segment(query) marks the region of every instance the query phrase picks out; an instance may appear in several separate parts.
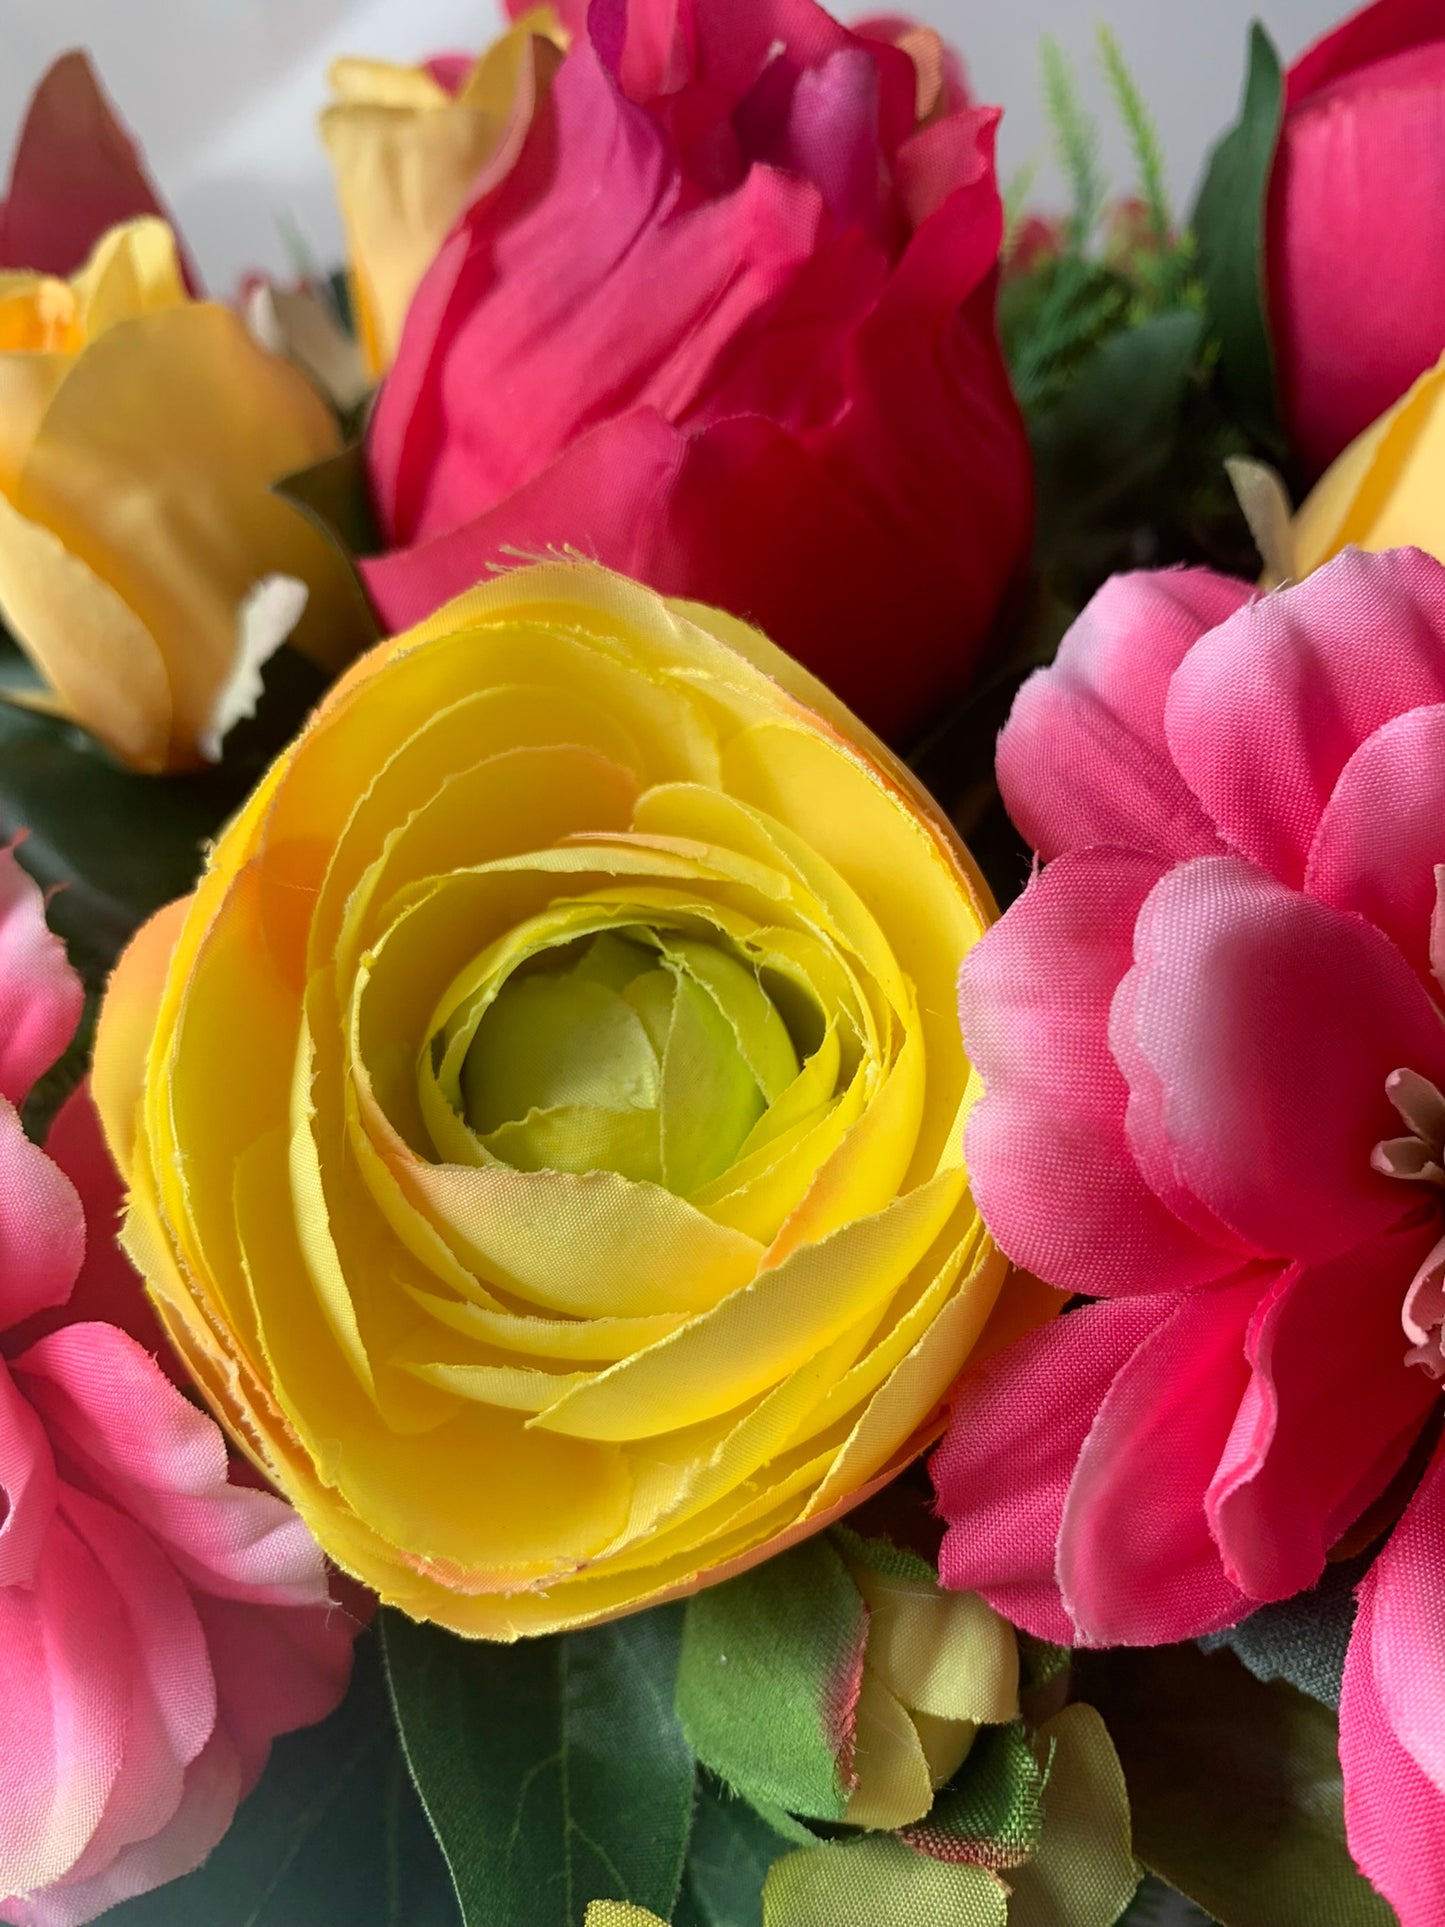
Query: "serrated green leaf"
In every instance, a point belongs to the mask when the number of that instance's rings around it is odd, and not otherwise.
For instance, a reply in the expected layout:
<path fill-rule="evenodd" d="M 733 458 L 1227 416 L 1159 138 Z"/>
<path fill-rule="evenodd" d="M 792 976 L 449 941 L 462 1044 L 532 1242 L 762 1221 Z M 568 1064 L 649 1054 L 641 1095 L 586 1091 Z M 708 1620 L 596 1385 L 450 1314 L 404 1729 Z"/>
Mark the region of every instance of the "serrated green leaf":
<path fill-rule="evenodd" d="M 1263 26 L 1256 21 L 1251 30 L 1246 79 L 1238 122 L 1212 152 L 1192 217 L 1208 315 L 1220 345 L 1222 382 L 1238 418 L 1265 447 L 1278 452 L 1280 443 L 1274 360 L 1269 329 L 1265 277 L 1265 219 L 1269 180 L 1283 117 L 1284 87 L 1279 55 Z"/>
<path fill-rule="evenodd" d="M 696 1806 L 680 1903 L 674 1917 L 674 1927 L 762 1927 L 762 1888 L 768 1868 L 790 1846 L 745 1802 L 730 1795 L 703 1773 L 699 1778 Z"/>
<path fill-rule="evenodd" d="M 734 1579 L 696 1594 L 687 1604 L 676 1705 L 689 1741 L 700 1760 L 726 1784 L 756 1804 L 828 1821 L 842 1820 L 848 1800 L 840 1762 L 847 1745 L 847 1710 L 854 1702 L 867 1630 L 867 1610 L 837 1551 L 826 1539 L 812 1539 Z"/>
<path fill-rule="evenodd" d="M 461 1918 L 450 1878 L 410 1781 L 394 1731 L 376 1640 L 370 1635 L 358 1643 L 353 1685 L 342 1707 L 320 1726 L 278 1740 L 258 1788 L 241 1804 L 235 1822 L 204 1866 L 195 1873 L 106 1913 L 106 1927 L 460 1927 Z"/>
<path fill-rule="evenodd" d="M 629 1901 L 667 1917 L 678 1895 L 691 1822 L 695 1767 L 672 1705 L 680 1632 L 680 1608 L 664 1607 L 583 1632 L 504 1645 L 465 1641 L 390 1611 L 380 1618 L 397 1722 L 412 1774 L 452 1871 L 467 1927 L 581 1927 L 587 1903 L 600 1897 Z"/>
<path fill-rule="evenodd" d="M 1336 1720 L 1327 1708 L 1283 1682 L 1261 1683 L 1230 1653 L 1207 1655 L 1191 1645 L 1076 1656 L 1083 1697 L 1103 1715 L 1126 1775 L 1132 1812 L 1135 1851 L 1143 1864 L 1227 1927 L 1388 1927 L 1395 1914 L 1356 1871 L 1345 1843 Z"/>

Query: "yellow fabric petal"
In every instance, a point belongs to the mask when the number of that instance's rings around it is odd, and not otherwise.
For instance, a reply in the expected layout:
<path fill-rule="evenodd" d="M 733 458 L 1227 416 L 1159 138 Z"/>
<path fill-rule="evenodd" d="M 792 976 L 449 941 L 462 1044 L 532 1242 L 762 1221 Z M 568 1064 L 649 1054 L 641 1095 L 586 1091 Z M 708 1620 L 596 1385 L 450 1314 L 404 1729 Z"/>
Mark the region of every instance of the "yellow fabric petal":
<path fill-rule="evenodd" d="M 584 1927 L 666 1927 L 666 1923 L 647 1909 L 630 1903 L 611 1900 L 599 1900 L 588 1903 Z"/>
<path fill-rule="evenodd" d="M 866 1660 L 857 1702 L 853 1767 L 857 1782 L 850 1792 L 844 1817 L 850 1825 L 888 1831 L 912 1824 L 927 1814 L 933 1799 L 933 1778 L 916 1729 L 906 1710 Z"/>
<path fill-rule="evenodd" d="M 974 1593 L 949 1593 L 927 1580 L 886 1575 L 857 1564 L 850 1569 L 869 1610 L 868 1667 L 907 1709 L 944 1719 L 980 1723 L 1005 1723 L 1018 1717 L 1019 1666 L 1017 1640 L 1013 1628 Z"/>

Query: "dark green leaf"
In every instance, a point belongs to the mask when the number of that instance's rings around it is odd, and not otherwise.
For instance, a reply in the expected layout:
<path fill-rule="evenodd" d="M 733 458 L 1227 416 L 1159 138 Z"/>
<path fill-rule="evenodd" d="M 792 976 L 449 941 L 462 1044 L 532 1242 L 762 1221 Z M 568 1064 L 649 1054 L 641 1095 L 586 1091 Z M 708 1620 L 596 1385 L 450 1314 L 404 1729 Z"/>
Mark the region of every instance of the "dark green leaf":
<path fill-rule="evenodd" d="M 1037 1851 L 1045 1825 L 1044 1777 L 1022 1722 L 981 1729 L 954 1781 L 938 1795 L 925 1819 L 900 1831 L 900 1837 L 912 1848 L 933 1858 L 999 1871 L 1021 1866 Z"/>
<path fill-rule="evenodd" d="M 1337 1711 L 1345 1656 L 1355 1618 L 1354 1586 L 1359 1582 L 1366 1559 L 1328 1565 L 1321 1582 L 1309 1592 L 1261 1609 L 1233 1628 L 1199 1641 L 1205 1651 L 1230 1648 L 1258 1680 L 1284 1680 Z"/>
<path fill-rule="evenodd" d="M 1336 1720 L 1327 1708 L 1286 1684 L 1258 1682 L 1229 1652 L 1207 1655 L 1191 1645 L 1075 1656 L 1082 1696 L 1103 1714 L 1124 1768 L 1133 1814 L 1135 1852 L 1148 1868 L 1228 1927 L 1386 1927 L 1396 1916 L 1355 1869 L 1345 1844 Z"/>
<path fill-rule="evenodd" d="M 761 1927 L 763 1882 L 771 1863 L 790 1847 L 747 1803 L 731 1796 L 703 1773 L 699 1778 L 697 1803 L 681 1898 L 674 1920 L 676 1927 Z"/>
<path fill-rule="evenodd" d="M 467 1927 L 580 1927 L 588 1902 L 602 1898 L 625 1899 L 668 1917 L 677 1898 L 691 1822 L 695 1767 L 672 1707 L 680 1636 L 680 1608 L 664 1607 L 583 1632 L 504 1645 L 468 1642 L 389 1612 L 382 1615 L 382 1631 L 396 1714 L 409 1764 L 456 1883 Z"/>
<path fill-rule="evenodd" d="M 1036 551 L 1040 567 L 1062 587 L 1086 595 L 1110 570 L 1137 560 L 1132 551 L 1136 530 L 1150 522 L 1158 507 L 1155 490 L 1173 458 L 1178 425 L 1188 383 L 1200 355 L 1204 318 L 1195 310 L 1179 308 L 1113 336 L 1080 368 L 1061 400 L 1031 423 L 1038 496 Z"/>
<path fill-rule="evenodd" d="M 359 1642 L 353 1687 L 341 1709 L 321 1726 L 278 1740 L 262 1780 L 209 1860 L 198 1872 L 105 1914 L 106 1927 L 461 1927 L 451 1880 L 410 1782 L 393 1727 L 376 1641 L 370 1636 Z"/>
<path fill-rule="evenodd" d="M 365 634 L 374 639 L 382 633 L 355 565 L 358 556 L 374 555 L 384 546 L 375 519 L 366 472 L 364 442 L 357 438 L 336 454 L 276 482 L 273 491 L 295 506 L 333 546 L 346 565 L 357 604 L 357 614 Z"/>
<path fill-rule="evenodd" d="M 1129 1909 L 1118 1927 L 1211 1927 L 1209 1917 L 1155 1876 L 1149 1875 L 1143 1880 Z"/>
<path fill-rule="evenodd" d="M 752 1802 L 827 1821 L 842 1820 L 848 1800 L 840 1763 L 847 1744 L 848 1711 L 855 1699 L 867 1628 L 867 1610 L 835 1547 L 822 1538 L 810 1540 L 734 1579 L 696 1594 L 687 1604 L 677 1695 L 678 1714 L 697 1757 L 729 1786 Z"/>
<path fill-rule="evenodd" d="M 1256 21 L 1251 30 L 1248 68 L 1239 120 L 1213 151 L 1194 211 L 1193 223 L 1208 314 L 1220 346 L 1222 383 L 1237 417 L 1265 448 L 1280 453 L 1274 362 L 1269 330 L 1265 281 L 1265 222 L 1268 185 L 1283 116 L 1283 80 L 1278 53 L 1264 28 Z"/>

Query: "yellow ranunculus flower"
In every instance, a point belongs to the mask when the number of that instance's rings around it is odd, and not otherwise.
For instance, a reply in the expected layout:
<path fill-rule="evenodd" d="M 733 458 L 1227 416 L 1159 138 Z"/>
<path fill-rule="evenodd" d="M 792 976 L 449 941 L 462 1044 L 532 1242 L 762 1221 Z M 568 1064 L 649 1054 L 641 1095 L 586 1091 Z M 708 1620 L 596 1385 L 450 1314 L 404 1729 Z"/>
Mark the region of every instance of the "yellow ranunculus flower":
<path fill-rule="evenodd" d="M 269 490 L 272 481 L 338 451 L 339 431 L 326 405 L 296 370 L 254 343 L 239 317 L 220 305 L 190 300 L 181 278 L 174 238 L 163 222 L 148 217 L 111 230 L 70 282 L 33 274 L 0 273 L 0 614 L 50 686 L 46 702 L 90 730 L 124 761 L 142 770 L 185 769 L 214 754 L 235 680 L 257 643 L 244 635 L 246 601 L 261 579 L 278 574 L 298 579 L 311 593 L 294 640 L 325 665 L 338 668 L 356 639 L 344 566 L 317 531 Z"/>
<path fill-rule="evenodd" d="M 1349 545 L 1374 553 L 1412 545 L 1445 562 L 1445 361 L 1444 357 L 1398 402 L 1342 452 L 1313 489 L 1292 521 L 1285 557 L 1271 559 L 1272 572 L 1303 578 Z"/>
<path fill-rule="evenodd" d="M 1006 1268 L 975 1211 L 962 1162 L 962 1121 L 976 1093 L 954 1010 L 956 968 L 994 912 L 966 853 L 908 773 L 819 683 L 744 624 L 580 564 L 555 564 L 490 581 L 355 663 L 217 844 L 197 892 L 147 925 L 117 969 L 101 1021 L 93 1084 L 131 1194 L 125 1239 L 176 1345 L 213 1407 L 341 1564 L 410 1615 L 498 1639 L 594 1622 L 697 1587 L 818 1528 L 918 1454 L 939 1430 L 941 1402 L 998 1299 Z"/>
<path fill-rule="evenodd" d="M 336 100 L 321 113 L 320 129 L 331 160 L 347 244 L 349 276 L 356 324 L 368 370 L 378 376 L 391 365 L 411 298 L 450 228 L 468 203 L 489 163 L 507 161 L 529 123 L 537 82 L 534 38 L 561 39 L 550 6 L 527 14 L 483 53 L 454 95 L 428 69 L 354 57 L 336 60 L 328 75 Z"/>

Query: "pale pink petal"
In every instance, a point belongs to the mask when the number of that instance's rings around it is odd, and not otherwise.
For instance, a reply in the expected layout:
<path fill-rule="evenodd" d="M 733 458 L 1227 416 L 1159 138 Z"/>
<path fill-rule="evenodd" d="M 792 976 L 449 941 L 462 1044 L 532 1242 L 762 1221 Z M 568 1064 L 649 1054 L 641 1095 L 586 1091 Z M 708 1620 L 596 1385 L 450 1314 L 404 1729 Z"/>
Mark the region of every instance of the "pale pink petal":
<path fill-rule="evenodd" d="M 1229 1580 L 1208 1528 L 1204 1501 L 1249 1377 L 1243 1346 L 1251 1315 L 1269 1278 L 1249 1275 L 1232 1284 L 1182 1297 L 1123 1365 L 1107 1391 L 1084 1443 L 1063 1509 L 1057 1552 L 1059 1587 L 1082 1644 L 1161 1644 L 1192 1637 L 1237 1622 L 1253 1605 Z"/>
<path fill-rule="evenodd" d="M 1445 704 L 1408 711 L 1387 721 L 1361 744 L 1345 766 L 1326 805 L 1310 849 L 1304 887 L 1308 893 L 1339 908 L 1365 915 L 1392 939 L 1433 992 L 1438 993 L 1430 963 L 1430 932 L 1437 896 L 1435 865 L 1445 863 Z"/>
<path fill-rule="evenodd" d="M 81 1204 L 72 1185 L 47 1155 L 26 1136 L 18 1113 L 10 1102 L 0 1096 L 0 1331 L 5 1331 L 41 1311 L 64 1304 L 69 1296 L 85 1254 L 86 1226 Z"/>
<path fill-rule="evenodd" d="M 1016 1261 L 1058 1287 L 1094 1295 L 1164 1291 L 1198 1284 L 1228 1272 L 1246 1253 L 1236 1244 L 1205 1241 L 1170 1211 L 1143 1179 L 1124 1132 L 1128 1087 L 1110 1052 L 1107 1035 L 1110 1000 L 1132 963 L 1134 918 L 1166 867 L 1161 859 L 1119 851 L 1074 852 L 1052 862 L 968 956 L 960 976 L 960 1010 L 966 1045 L 986 1087 L 967 1124 L 967 1154 L 975 1198 L 1002 1248 Z"/>
<path fill-rule="evenodd" d="M 1387 720 L 1409 709 L 1445 702 L 1445 567 L 1414 549 L 1369 555 L 1348 549 L 1300 584 L 1273 592 L 1242 610 L 1200 640 L 1174 675 L 1166 707 L 1166 736 L 1175 764 L 1227 842 L 1285 882 L 1300 887 L 1320 820 L 1342 771 L 1361 744 Z"/>
<path fill-rule="evenodd" d="M 1021 688 L 997 748 L 997 774 L 1006 807 L 1022 833 L 1045 860 L 1091 844 L 1121 845 L 1180 859 L 1223 847 L 1211 822 L 1173 764 L 1163 730 L 1169 680 L 1198 639 L 1247 604 L 1255 593 L 1249 585 L 1199 569 L 1115 576 L 1097 593 L 1065 635 L 1053 666 L 1037 671 Z"/>
<path fill-rule="evenodd" d="M 1056 1541 L 1070 1483 L 1094 1415 L 1117 1374 L 1176 1306 L 1173 1298 L 1134 1297 L 1073 1310 L 1016 1343 L 964 1377 L 956 1394 L 948 1432 L 929 1465 L 941 1512 L 948 1523 L 940 1554 L 939 1572 L 945 1587 L 978 1591 L 1007 1618 L 1036 1636 L 1071 1645 L 1077 1636 L 1060 1597 L 1056 1574 Z"/>
<path fill-rule="evenodd" d="M 1405 1066 L 1436 1082 L 1445 1081 L 1445 1027 L 1401 952 L 1371 925 L 1290 890 L 1239 858 L 1206 857 L 1172 870 L 1152 891 L 1134 927 L 1134 974 L 1116 1003 L 1110 1044 L 1130 1087 L 1153 1099 L 1130 1125 L 1147 1166 L 1146 1129 L 1159 1133 L 1153 1157 L 1173 1170 L 1180 1184 L 1260 1255 L 1319 1262 L 1363 1243 L 1414 1211 L 1421 1200 L 1406 1185 L 1371 1169 L 1371 1150 L 1400 1127 L 1384 1086 L 1392 1070 Z"/>
<path fill-rule="evenodd" d="M 1404 1291 L 1436 1241 L 1439 1225 L 1433 1221 L 1402 1228 L 1325 1264 L 1287 1272 L 1259 1307 L 1245 1342 L 1252 1376 L 1208 1496 L 1209 1520 L 1231 1580 L 1256 1600 L 1282 1599 L 1317 1583 L 1330 1545 L 1396 1473 L 1440 1392 L 1422 1370 L 1405 1367 L 1401 1313 Z"/>
<path fill-rule="evenodd" d="M 205 1630 L 217 1686 L 220 1720 L 239 1759 L 243 1795 L 258 1781 L 274 1737 L 322 1721 L 342 1702 L 350 1679 L 354 1639 L 362 1628 L 342 1606 L 330 1601 L 320 1607 L 262 1609 L 232 1600 L 197 1594 L 196 1604 Z"/>
<path fill-rule="evenodd" d="M 0 1359 L 0 1588 L 28 1584 L 33 1580 L 45 1537 L 53 1517 L 57 1487 L 53 1455 L 40 1422 L 15 1384 L 4 1361 Z"/>
<path fill-rule="evenodd" d="M 1340 1710 L 1340 1756 L 1344 1774 L 1346 1831 L 1351 1853 L 1371 1882 L 1394 1906 L 1404 1927 L 1435 1927 L 1445 1916 L 1445 1792 L 1438 1766 L 1445 1755 L 1445 1643 L 1441 1636 L 1439 1604 L 1445 1581 L 1445 1455 L 1439 1452 L 1397 1529 L 1358 1589 L 1358 1610 L 1344 1669 Z"/>
<path fill-rule="evenodd" d="M 58 1881 L 79 1858 L 99 1823 L 123 1763 L 135 1660 L 125 1614 L 104 1569 L 67 1525 L 58 1521 L 47 1536 L 33 1587 L 0 1587 L 0 1895 L 24 1894 Z"/>
<path fill-rule="evenodd" d="M 11 847 L 0 849 L 0 1095 L 19 1106 L 41 1074 L 54 1063 L 70 1042 L 80 1018 L 83 1001 L 83 986 L 67 959 L 63 943 L 46 925 L 43 894 L 18 863 Z"/>
<path fill-rule="evenodd" d="M 204 1632 L 186 1587 L 158 1545 L 135 1522 L 82 1493 L 62 1487 L 60 1511 L 108 1577 L 119 1615 L 129 1628 L 133 1657 L 123 1759 L 96 1830 L 68 1873 L 80 1881 L 102 1872 L 123 1848 L 154 1836 L 171 1821 L 182 1799 L 186 1769 L 206 1744 L 216 1723 L 216 1694 Z"/>
<path fill-rule="evenodd" d="M 71 1476 L 130 1515 L 161 1543 L 183 1576 L 205 1592 L 276 1606 L 317 1605 L 326 1599 L 325 1569 L 314 1541 L 299 1516 L 274 1495 L 230 1482 L 225 1443 L 215 1422 L 190 1404 L 135 1341 L 103 1323 L 66 1326 L 35 1344 L 13 1367 Z"/>
<path fill-rule="evenodd" d="M 231 1824 L 241 1793 L 239 1764 L 227 1735 L 217 1728 L 199 1757 L 187 1768 L 181 1801 L 166 1826 L 156 1835 L 123 1849 L 107 1867 L 90 1878 L 54 1886 L 28 1899 L 0 1905 L 0 1919 L 15 1927 L 81 1927 L 124 1900 L 149 1892 L 195 1869 L 219 1842 Z"/>

